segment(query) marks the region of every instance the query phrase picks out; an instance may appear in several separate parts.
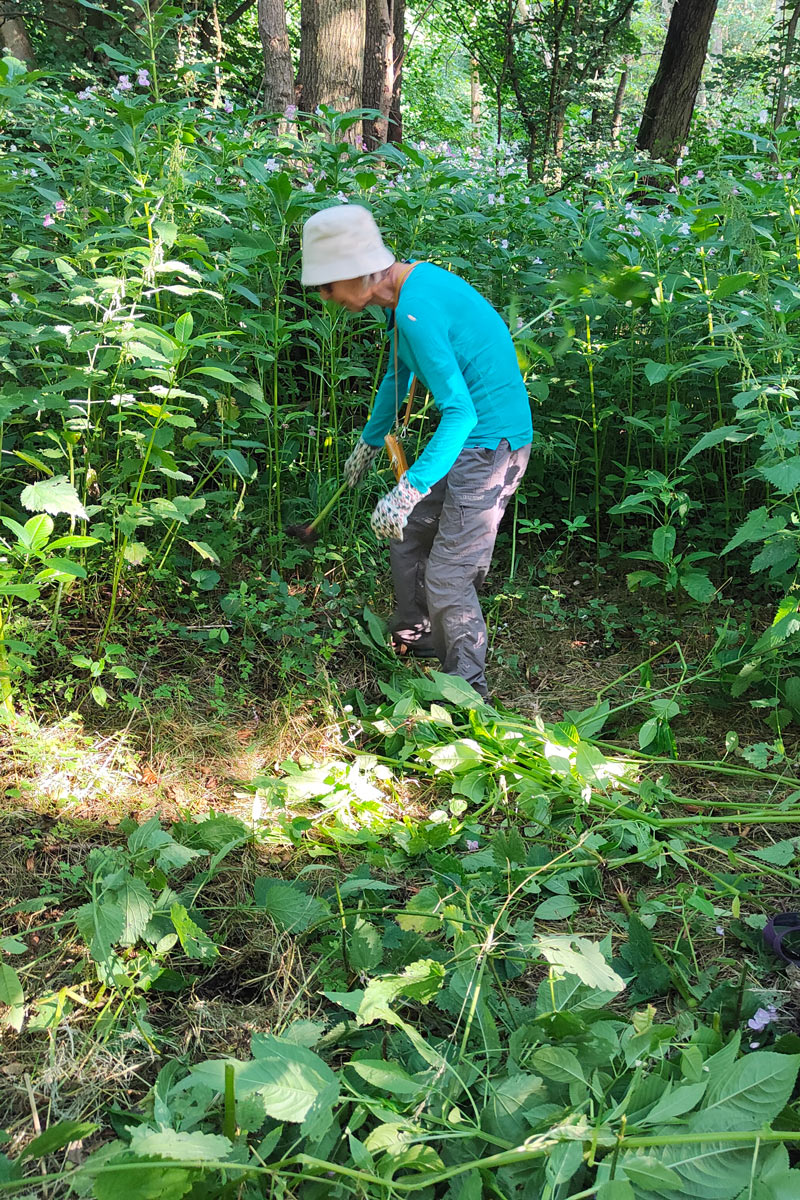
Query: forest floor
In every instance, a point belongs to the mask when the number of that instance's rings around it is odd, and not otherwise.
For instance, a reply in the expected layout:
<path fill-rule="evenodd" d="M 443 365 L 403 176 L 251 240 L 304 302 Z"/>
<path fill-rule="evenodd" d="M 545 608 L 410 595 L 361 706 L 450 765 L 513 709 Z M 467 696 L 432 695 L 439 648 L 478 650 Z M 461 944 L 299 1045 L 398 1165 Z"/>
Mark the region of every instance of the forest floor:
<path fill-rule="evenodd" d="M 294 879 L 316 852 L 275 837 L 257 840 L 229 860 L 206 892 L 206 906 L 232 912 L 214 932 L 225 953 L 179 1001 L 168 994 L 148 1005 L 149 1031 L 119 1021 L 109 996 L 80 983 L 87 948 L 63 940 L 50 927 L 62 914 L 58 896 L 94 846 L 123 844 L 130 817 L 140 824 L 155 816 L 165 823 L 222 811 L 254 824 L 253 782 L 281 774 L 289 761 L 301 766 L 350 755 L 342 696 L 359 684 L 373 703 L 381 697 L 357 648 L 343 655 L 339 673 L 329 688 L 266 701 L 253 692 L 242 705 L 213 699 L 215 668 L 201 658 L 193 660 L 194 673 L 172 688 L 172 698 L 116 723 L 101 711 L 100 721 L 39 711 L 0 733 L 0 871 L 3 881 L 2 933 L 27 936 L 35 962 L 25 981 L 32 995 L 65 987 L 75 1004 L 55 1029 L 9 1033 L 0 1073 L 0 1125 L 21 1136 L 33 1119 L 43 1125 L 64 1116 L 89 1120 L 135 1106 L 149 1090 L 166 1050 L 190 1058 L 245 1051 L 253 1031 L 279 1027 L 289 1012 L 313 1019 L 320 1009 L 313 968 L 296 939 L 276 934 L 270 923 L 237 913 L 236 899 L 252 894 L 253 880 L 263 874 Z M 614 728 L 614 745 L 635 750 L 650 694 L 671 694 L 682 709 L 670 722 L 678 759 L 656 770 L 687 803 L 735 802 L 753 810 L 776 803 L 791 787 L 797 746 L 786 745 L 784 761 L 762 776 L 750 770 L 740 778 L 697 769 L 689 763 L 724 760 L 728 731 L 736 729 L 740 747 L 772 742 L 773 736 L 746 699 L 732 702 L 710 681 L 680 682 L 700 674 L 714 640 L 714 630 L 699 624 L 681 645 L 622 635 L 609 647 L 594 627 L 583 621 L 546 622 L 517 612 L 494 630 L 492 685 L 500 708 L 552 724 L 606 696 L 620 710 Z M 760 943 L 757 924 L 737 922 L 761 996 L 773 996 L 790 1029 L 795 1022 L 796 985 Z M 800 824 L 753 828 L 733 820 L 716 828 L 755 851 L 800 835 Z M 789 874 L 779 871 L 764 879 L 750 916 L 799 907 Z M 665 896 L 666 883 L 634 871 L 618 885 L 636 890 L 638 904 Z M 712 932 L 690 946 L 698 979 L 720 950 Z M 609 928 L 603 906 L 593 903 L 581 912 L 581 928 L 600 938 Z M 688 864 L 669 879 L 670 894 L 709 882 Z M 416 800 L 418 817 L 445 800 L 445 785 Z M 728 951 L 727 965 L 716 981 L 737 982 L 739 951 Z M 19 911 L 19 905 L 53 893 L 45 914 Z M 336 846 L 338 864 L 349 870 L 359 863 L 359 852 Z M 408 896 L 419 888 L 413 868 L 402 882 Z M 670 1012 L 669 998 L 656 1001 Z"/>

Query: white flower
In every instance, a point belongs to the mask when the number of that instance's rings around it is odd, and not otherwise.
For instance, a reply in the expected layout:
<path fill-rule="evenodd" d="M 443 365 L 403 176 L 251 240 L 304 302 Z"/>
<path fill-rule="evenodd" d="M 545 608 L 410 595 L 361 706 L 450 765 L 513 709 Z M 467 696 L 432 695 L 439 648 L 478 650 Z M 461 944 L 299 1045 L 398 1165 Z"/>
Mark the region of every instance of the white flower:
<path fill-rule="evenodd" d="M 274 171 L 278 170 L 280 165 L 278 161 L 275 158 L 271 157 L 264 163 L 265 170 Z"/>
<path fill-rule="evenodd" d="M 530 197 L 526 195 L 525 197 L 524 195 L 522 202 L 527 205 L 530 204 Z"/>
<path fill-rule="evenodd" d="M 506 249 L 508 249 L 509 244 L 508 239 L 503 238 L 505 239 L 501 239 L 500 244 L 501 248 Z"/>
<path fill-rule="evenodd" d="M 10 300 L 12 305 L 18 305 L 20 302 L 19 296 L 15 292 L 11 292 L 10 296 Z"/>
<path fill-rule="evenodd" d="M 680 226 L 678 230 L 679 234 L 686 236 L 690 235 L 691 232 L 689 224 L 687 222 L 683 222 Z"/>
<path fill-rule="evenodd" d="M 491 206 L 495 204 L 496 200 L 495 193 L 491 192 L 487 194 L 487 204 Z"/>
<path fill-rule="evenodd" d="M 533 260 L 533 264 L 536 265 L 542 265 L 543 260 L 539 257 L 535 257 Z"/>
<path fill-rule="evenodd" d="M 781 302 L 780 301 L 776 301 L 773 306 L 774 310 L 777 312 L 781 312 L 782 310 Z"/>
<path fill-rule="evenodd" d="M 763 125 L 766 124 L 769 115 L 767 110 L 764 109 L 759 112 L 758 118 L 759 124 Z"/>

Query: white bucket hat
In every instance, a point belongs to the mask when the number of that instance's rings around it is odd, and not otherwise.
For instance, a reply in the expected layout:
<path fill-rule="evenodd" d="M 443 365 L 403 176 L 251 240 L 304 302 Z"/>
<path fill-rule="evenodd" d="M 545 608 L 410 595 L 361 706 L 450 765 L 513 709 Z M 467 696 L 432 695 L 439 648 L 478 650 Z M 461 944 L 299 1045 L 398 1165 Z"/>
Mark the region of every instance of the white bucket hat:
<path fill-rule="evenodd" d="M 373 215 L 359 204 L 344 204 L 321 210 L 310 217 L 304 224 L 302 239 L 302 267 L 301 282 L 303 286 L 319 286 L 370 274 L 386 269 L 395 262 L 395 257 L 384 244 Z"/>

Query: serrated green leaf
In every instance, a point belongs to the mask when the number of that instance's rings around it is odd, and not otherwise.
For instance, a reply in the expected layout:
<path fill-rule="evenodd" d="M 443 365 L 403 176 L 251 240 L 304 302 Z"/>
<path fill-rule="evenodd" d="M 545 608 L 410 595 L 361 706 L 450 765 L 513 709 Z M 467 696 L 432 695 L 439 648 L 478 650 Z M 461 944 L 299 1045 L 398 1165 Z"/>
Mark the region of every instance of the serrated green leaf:
<path fill-rule="evenodd" d="M 365 990 L 357 1012 L 358 1025 L 367 1025 L 378 1019 L 391 1020 L 394 1015 L 389 1008 L 390 1003 L 401 996 L 424 1004 L 429 1002 L 441 988 L 445 977 L 445 970 L 442 964 L 426 958 L 410 964 L 399 974 L 387 975 L 371 981 Z"/>
<path fill-rule="evenodd" d="M 381 936 L 375 925 L 359 917 L 355 921 L 348 942 L 348 960 L 353 970 L 360 972 L 369 972 L 379 965 L 383 956 L 383 948 Z"/>
<path fill-rule="evenodd" d="M 584 983 L 590 986 L 617 993 L 624 989 L 625 984 L 618 974 L 609 967 L 597 945 L 581 937 L 568 935 L 535 938 L 534 946 L 553 966 L 567 974 L 576 976 Z"/>
<path fill-rule="evenodd" d="M 800 1056 L 762 1051 L 745 1056 L 729 1068 L 715 1069 L 712 1065 L 704 1106 L 692 1117 L 691 1128 L 696 1131 L 709 1132 L 756 1129 L 766 1125 L 778 1115 L 790 1098 L 800 1067 Z"/>
<path fill-rule="evenodd" d="M 100 901 L 103 906 L 106 902 L 106 896 L 110 896 L 121 909 L 124 919 L 124 924 L 122 932 L 117 940 L 121 946 L 132 946 L 142 935 L 154 911 L 155 905 L 153 895 L 143 880 L 126 874 L 113 889 L 109 888 Z"/>
<path fill-rule="evenodd" d="M 24 507 L 35 512 L 45 512 L 54 515 L 65 514 L 88 520 L 87 514 L 74 486 L 66 476 L 57 476 L 34 482 L 26 486 L 22 491 L 20 499 Z"/>
<path fill-rule="evenodd" d="M 285 932 L 300 932 L 330 915 L 330 908 L 324 901 L 309 895 L 298 886 L 288 881 L 265 878 L 258 878 L 254 885 L 254 901 L 257 906 L 263 909 L 278 927 Z"/>
<path fill-rule="evenodd" d="M 176 903 L 171 906 L 170 916 L 183 949 L 188 957 L 202 961 L 211 961 L 217 957 L 219 953 L 218 947 L 212 940 L 190 917 L 185 907 L 181 904 Z"/>

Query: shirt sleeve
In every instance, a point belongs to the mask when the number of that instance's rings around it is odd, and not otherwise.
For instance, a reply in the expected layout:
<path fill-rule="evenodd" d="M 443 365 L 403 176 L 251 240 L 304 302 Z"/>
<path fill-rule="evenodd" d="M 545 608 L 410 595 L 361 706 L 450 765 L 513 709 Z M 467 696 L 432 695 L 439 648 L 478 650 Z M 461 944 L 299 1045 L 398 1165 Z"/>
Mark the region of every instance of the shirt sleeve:
<path fill-rule="evenodd" d="M 363 440 L 370 446 L 382 446 L 385 436 L 391 429 L 395 422 L 398 409 L 406 397 L 410 385 L 411 369 L 398 358 L 396 374 L 394 362 L 391 363 L 377 391 L 370 416 L 362 433 Z"/>
<path fill-rule="evenodd" d="M 406 317 L 404 332 L 419 368 L 419 372 L 442 415 L 436 431 L 422 454 L 407 472 L 408 482 L 422 493 L 426 493 L 450 471 L 478 419 L 472 399 L 449 340 L 437 314 L 430 312 L 417 313 L 415 321 Z"/>

